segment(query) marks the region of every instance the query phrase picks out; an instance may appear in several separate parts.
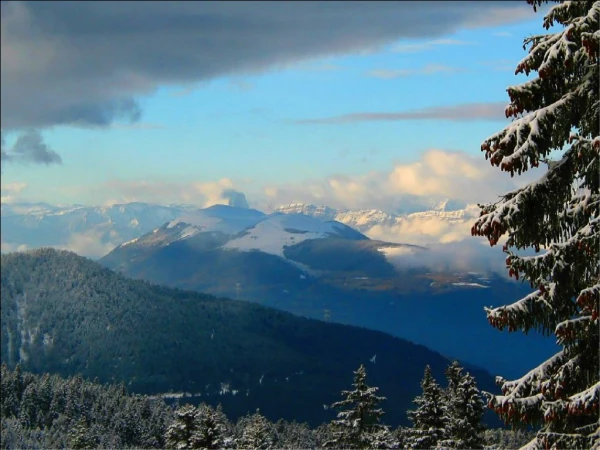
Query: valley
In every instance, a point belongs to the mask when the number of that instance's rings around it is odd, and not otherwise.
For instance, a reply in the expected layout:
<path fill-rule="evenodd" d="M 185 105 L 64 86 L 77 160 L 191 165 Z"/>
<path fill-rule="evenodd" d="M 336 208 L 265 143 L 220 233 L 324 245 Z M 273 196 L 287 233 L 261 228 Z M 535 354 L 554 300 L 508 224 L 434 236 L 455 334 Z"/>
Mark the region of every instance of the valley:
<path fill-rule="evenodd" d="M 433 373 L 441 379 L 450 360 L 424 346 L 368 329 L 304 318 L 249 302 L 223 299 L 193 292 L 168 288 L 126 278 L 72 253 L 44 249 L 29 252 L 3 255 L 1 261 L 2 362 L 12 365 L 19 361 L 25 369 L 37 373 L 50 372 L 66 376 L 78 374 L 102 382 L 125 383 L 132 392 L 156 395 L 168 393 L 189 392 L 188 400 L 222 404 L 226 412 L 234 418 L 259 408 L 271 420 L 282 418 L 307 422 L 315 426 L 332 418 L 333 412 L 322 406 L 331 404 L 349 381 L 349 374 L 361 364 L 368 365 L 370 379 L 391 399 L 386 408 L 386 422 L 394 425 L 406 423 L 406 410 L 419 390 L 419 382 L 426 364 L 431 365 Z M 482 389 L 496 390 L 492 376 L 483 369 L 469 367 Z"/>

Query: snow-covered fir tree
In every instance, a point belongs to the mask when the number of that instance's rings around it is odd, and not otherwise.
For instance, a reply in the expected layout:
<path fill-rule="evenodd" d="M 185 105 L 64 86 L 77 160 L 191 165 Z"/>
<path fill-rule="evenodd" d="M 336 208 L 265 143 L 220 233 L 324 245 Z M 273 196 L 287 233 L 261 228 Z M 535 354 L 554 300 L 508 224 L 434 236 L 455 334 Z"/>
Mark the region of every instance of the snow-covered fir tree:
<path fill-rule="evenodd" d="M 336 420 L 332 421 L 333 439 L 325 443 L 326 448 L 390 448 L 392 438 L 388 427 L 379 422 L 385 412 L 378 406 L 385 398 L 376 395 L 378 388 L 368 386 L 366 382 L 366 369 L 363 364 L 354 373 L 354 381 L 352 385 L 355 389 L 351 391 L 341 391 L 345 399 L 333 404 L 332 408 L 340 409 Z"/>
<path fill-rule="evenodd" d="M 482 423 L 484 404 L 481 393 L 477 387 L 475 380 L 469 373 L 462 373 L 463 369 L 455 360 L 446 371 L 448 385 L 444 393 L 444 404 L 446 438 L 439 443 L 440 448 L 465 449 L 482 449 L 484 444 L 484 427 Z"/>
<path fill-rule="evenodd" d="M 487 309 L 488 320 L 495 328 L 527 331 L 534 330 L 556 335 L 561 351 L 517 380 L 507 381 L 499 377 L 503 395 L 489 395 L 489 405 L 509 424 L 542 424 L 542 428 L 528 448 L 591 448 L 600 446 L 599 408 L 600 392 L 599 339 L 600 286 L 600 115 L 598 58 L 600 51 L 600 1 L 559 1 L 549 9 L 543 21 L 544 28 L 552 32 L 525 38 L 524 48 L 529 47 L 528 55 L 517 65 L 516 73 L 535 74 L 522 84 L 507 89 L 510 100 L 505 116 L 514 118 L 509 126 L 485 140 L 482 145 L 486 158 L 503 171 L 520 174 L 545 161 L 547 167 L 537 181 L 505 194 L 495 203 L 480 205 L 482 214 L 472 228 L 472 234 L 486 237 L 493 246 L 503 237 L 507 238 L 504 248 L 509 275 L 529 283 L 534 292 L 510 305 Z M 519 250 L 533 248 L 539 254 L 525 257 Z M 536 10 L 545 1 L 527 0 Z"/>
<path fill-rule="evenodd" d="M 93 449 L 97 447 L 97 441 L 90 436 L 88 425 L 86 419 L 82 416 L 73 427 L 69 430 L 68 437 L 69 444 L 70 448 L 77 449 Z"/>
<path fill-rule="evenodd" d="M 238 428 L 240 428 L 240 434 L 236 441 L 237 448 L 252 450 L 259 449 L 268 449 L 275 448 L 277 438 L 274 425 L 265 418 L 258 409 L 253 415 L 242 418 L 238 423 Z"/>
<path fill-rule="evenodd" d="M 198 422 L 197 418 L 198 412 L 197 408 L 192 405 L 187 404 L 175 410 L 175 419 L 168 428 L 165 434 L 165 441 L 167 448 L 178 449 L 183 449 L 202 448 L 195 445 L 197 443 L 196 434 L 198 431 Z"/>
<path fill-rule="evenodd" d="M 197 409 L 195 420 L 195 429 L 190 439 L 192 448 L 213 449 L 223 448 L 224 442 L 228 432 L 228 421 L 219 404 L 215 409 L 206 404 L 202 403 Z"/>
<path fill-rule="evenodd" d="M 409 418 L 413 423 L 413 427 L 410 431 L 407 440 L 409 448 L 418 449 L 428 449 L 435 448 L 440 441 L 446 437 L 445 420 L 444 393 L 432 375 L 430 366 L 426 366 L 423 378 L 421 382 L 422 394 L 416 397 L 413 401 L 418 407 L 414 410 L 409 410 L 407 413 Z"/>

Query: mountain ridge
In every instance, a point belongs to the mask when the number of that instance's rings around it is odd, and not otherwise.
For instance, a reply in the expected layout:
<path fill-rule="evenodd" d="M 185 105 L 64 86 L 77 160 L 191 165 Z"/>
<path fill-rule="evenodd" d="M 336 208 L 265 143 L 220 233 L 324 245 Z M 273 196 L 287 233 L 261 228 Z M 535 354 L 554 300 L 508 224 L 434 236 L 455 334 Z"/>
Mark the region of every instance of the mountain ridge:
<path fill-rule="evenodd" d="M 440 379 L 449 360 L 425 347 L 377 331 L 309 319 L 247 302 L 223 299 L 194 292 L 178 290 L 126 278 L 92 261 L 69 252 L 42 249 L 1 255 L 2 361 L 12 366 L 18 362 L 35 373 L 50 372 L 65 376 L 80 373 L 87 378 L 98 377 L 100 382 L 126 382 L 133 392 L 159 394 L 171 391 L 195 393 L 197 400 L 223 404 L 224 409 L 234 417 L 259 408 L 268 418 L 306 421 L 314 425 L 330 420 L 334 414 L 321 406 L 331 404 L 350 380 L 352 371 L 361 363 L 369 364 L 369 379 L 392 399 L 386 407 L 389 424 L 406 423 L 405 411 L 418 391 L 424 365 L 429 364 Z M 471 368 L 482 389 L 494 389 L 493 377 L 481 369 Z M 376 364 L 369 361 L 376 354 Z"/>
<path fill-rule="evenodd" d="M 133 202 L 106 206 L 64 205 L 52 205 L 45 203 L 3 203 L 0 217 L 2 234 L 2 252 L 15 251 L 20 245 L 28 249 L 48 246 L 69 249 L 86 256 L 100 258 L 120 244 L 130 241 L 182 216 L 201 210 L 198 206 L 183 204 L 170 204 L 164 205 L 139 202 Z M 404 220 L 427 217 L 444 222 L 466 221 L 475 215 L 472 207 L 466 208 L 462 214 L 459 210 L 447 211 L 448 202 L 442 202 L 425 211 L 400 214 L 373 209 L 367 210 L 336 209 L 331 207 L 297 203 L 278 207 L 272 212 L 300 213 L 327 221 L 335 220 L 363 233 L 374 227 L 392 227 L 399 224 Z M 232 197 L 230 204 L 235 205 L 237 200 Z"/>

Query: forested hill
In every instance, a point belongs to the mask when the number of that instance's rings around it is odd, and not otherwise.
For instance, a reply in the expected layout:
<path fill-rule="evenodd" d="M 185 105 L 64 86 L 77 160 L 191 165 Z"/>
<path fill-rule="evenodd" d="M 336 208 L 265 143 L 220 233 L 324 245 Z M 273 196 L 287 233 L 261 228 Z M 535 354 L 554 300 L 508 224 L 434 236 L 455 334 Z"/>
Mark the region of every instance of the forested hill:
<path fill-rule="evenodd" d="M 441 380 L 448 360 L 427 348 L 375 331 L 303 318 L 254 304 L 152 285 L 146 282 L 128 279 L 76 254 L 48 249 L 1 255 L 1 303 L 2 361 L 11 367 L 20 361 L 26 371 L 56 373 L 66 376 L 79 373 L 88 378 L 97 377 L 100 382 L 125 382 L 132 392 L 146 393 L 185 392 L 197 394 L 196 402 L 222 403 L 226 413 L 234 417 L 259 408 L 267 417 L 292 419 L 317 424 L 331 419 L 334 413 L 323 406 L 331 404 L 351 380 L 349 374 L 362 363 L 368 366 L 371 380 L 387 398 L 386 419 L 389 424 L 407 423 L 405 413 L 420 390 L 419 384 L 425 364 L 431 365 L 434 375 Z M 471 370 L 482 389 L 495 390 L 493 379 L 486 372 Z"/>

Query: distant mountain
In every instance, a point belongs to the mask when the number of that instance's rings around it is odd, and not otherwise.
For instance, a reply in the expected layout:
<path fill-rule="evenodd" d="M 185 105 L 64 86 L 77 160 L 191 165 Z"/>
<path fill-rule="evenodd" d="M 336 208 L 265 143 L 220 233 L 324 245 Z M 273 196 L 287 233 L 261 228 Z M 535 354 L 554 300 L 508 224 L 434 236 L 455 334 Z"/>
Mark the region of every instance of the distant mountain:
<path fill-rule="evenodd" d="M 1 227 L 2 244 L 15 247 L 23 244 L 28 248 L 51 247 L 70 247 L 87 256 L 96 257 L 102 256 L 116 246 L 141 235 L 163 224 L 197 208 L 189 205 L 155 205 L 144 203 L 117 204 L 109 207 L 94 207 L 79 205 L 69 205 L 55 206 L 42 203 L 19 203 L 15 204 L 2 204 Z"/>
<path fill-rule="evenodd" d="M 99 261 L 103 264 L 133 277 L 149 279 L 159 283 L 172 284 L 220 295 L 238 297 L 243 292 L 242 298 L 265 301 L 279 300 L 284 291 L 307 292 L 319 283 L 319 277 L 326 273 L 341 271 L 359 276 L 366 274 L 394 274 L 394 267 L 378 249 L 403 247 L 420 250 L 422 248 L 373 241 L 350 227 L 335 221 L 324 221 L 304 215 L 276 213 L 268 215 L 255 210 L 216 205 L 171 221 L 145 235 L 120 245 Z"/>
<path fill-rule="evenodd" d="M 48 246 L 73 250 L 80 254 L 94 258 L 102 257 L 118 245 L 136 238 L 188 213 L 199 210 L 194 205 L 161 205 L 137 202 L 133 203 L 118 204 L 108 207 L 76 205 L 52 205 L 45 203 L 20 203 L 2 204 L 0 218 L 3 249 L 14 250 L 21 246 L 30 249 Z M 376 210 L 360 210 L 336 209 L 326 206 L 319 206 L 307 204 L 295 204 L 280 206 L 274 212 L 289 214 L 301 214 L 325 221 L 337 221 L 365 234 L 375 226 L 393 227 L 405 220 L 428 217 L 443 221 L 457 222 L 469 220 L 477 214 L 478 210 L 472 205 L 462 206 L 445 201 L 431 204 L 430 208 L 424 211 L 401 214 Z M 228 200 L 228 206 L 244 209 L 248 209 L 248 202 L 243 194 L 232 191 L 224 193 Z"/>
<path fill-rule="evenodd" d="M 475 219 L 479 213 L 478 205 L 458 205 L 447 200 L 442 202 L 432 203 L 430 210 L 400 214 L 385 212 L 377 209 L 365 210 L 336 209 L 325 206 L 299 203 L 279 206 L 275 211 L 287 214 L 302 214 L 325 220 L 336 220 L 364 233 L 376 226 L 392 227 L 399 224 L 403 221 L 419 218 L 435 218 L 443 222 L 460 222 Z"/>
<path fill-rule="evenodd" d="M 434 273 L 419 267 L 399 269 L 387 259 L 390 252 L 429 252 L 425 248 L 403 244 L 393 244 L 372 240 L 342 223 L 290 212 L 265 215 L 259 211 L 223 206 L 214 206 L 173 220 L 145 235 L 117 247 L 99 262 L 128 276 L 171 286 L 256 302 L 304 316 L 376 329 L 426 345 L 449 356 L 467 360 L 507 376 L 531 369 L 532 360 L 542 359 L 556 349 L 548 338 L 502 334 L 488 325 L 483 310 L 483 306 L 499 306 L 524 295 L 525 289 L 516 283 L 475 273 Z M 504 351 L 507 346 L 513 348 L 509 354 Z"/>
<path fill-rule="evenodd" d="M 1 358 L 11 367 L 20 362 L 27 371 L 57 373 L 64 376 L 79 373 L 88 378 L 97 377 L 100 382 L 125 382 L 131 391 L 152 394 L 172 392 L 171 397 L 191 395 L 184 401 L 220 403 L 231 418 L 259 409 L 272 420 L 282 418 L 318 424 L 332 419 L 334 412 L 323 407 L 339 399 L 340 390 L 349 388 L 353 371 L 362 363 L 367 365 L 370 383 L 379 387 L 388 400 L 385 404 L 386 422 L 391 425 L 406 423 L 405 412 L 414 396 L 420 392 L 419 382 L 426 364 L 431 365 L 434 375 L 441 381 L 449 360 L 425 347 L 375 331 L 302 318 L 247 302 L 221 299 L 202 294 L 166 288 L 126 278 L 72 253 L 47 249 L 1 256 Z M 496 390 L 490 374 L 470 367 L 482 389 Z"/>

